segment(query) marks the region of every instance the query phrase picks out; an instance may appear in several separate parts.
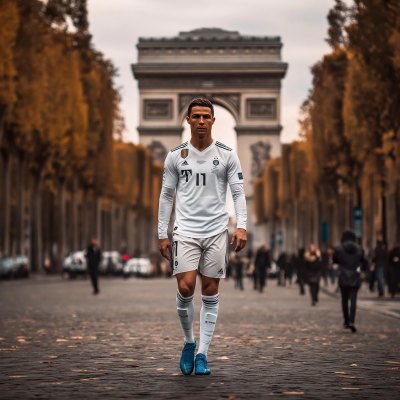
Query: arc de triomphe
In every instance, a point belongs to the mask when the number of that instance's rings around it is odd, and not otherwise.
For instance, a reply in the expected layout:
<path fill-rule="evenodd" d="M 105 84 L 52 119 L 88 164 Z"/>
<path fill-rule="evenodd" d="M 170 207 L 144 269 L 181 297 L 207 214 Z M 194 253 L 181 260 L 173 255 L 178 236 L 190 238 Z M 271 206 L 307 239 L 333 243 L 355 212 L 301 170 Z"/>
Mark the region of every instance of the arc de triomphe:
<path fill-rule="evenodd" d="M 279 37 L 266 37 L 244 36 L 235 31 L 227 31 L 215 28 L 211 29 L 204 28 L 186 32 L 180 32 L 177 37 L 161 38 L 140 38 L 138 45 L 138 63 L 132 65 L 132 71 L 139 84 L 140 100 L 140 121 L 138 129 L 141 143 L 149 147 L 152 151 L 155 159 L 163 163 L 168 151 L 180 144 L 184 120 L 189 102 L 195 97 L 205 97 L 228 110 L 235 118 L 238 144 L 238 155 L 242 165 L 248 209 L 248 231 L 250 238 L 254 235 L 253 246 L 266 239 L 257 234 L 252 208 L 253 182 L 262 172 L 263 166 L 272 157 L 279 156 L 281 152 L 280 135 L 282 127 L 280 123 L 280 94 L 281 80 L 285 75 L 288 64 L 281 61 L 281 52 L 282 44 Z"/>

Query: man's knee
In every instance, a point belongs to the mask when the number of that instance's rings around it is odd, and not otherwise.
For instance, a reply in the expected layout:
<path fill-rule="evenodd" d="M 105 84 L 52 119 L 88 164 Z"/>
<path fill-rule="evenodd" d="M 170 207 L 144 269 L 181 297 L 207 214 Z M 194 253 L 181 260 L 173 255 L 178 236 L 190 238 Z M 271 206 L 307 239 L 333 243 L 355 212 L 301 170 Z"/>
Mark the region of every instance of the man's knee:
<path fill-rule="evenodd" d="M 194 287 L 192 287 L 188 285 L 184 282 L 180 282 L 180 283 L 178 286 L 179 292 L 181 295 L 182 296 L 186 298 L 192 296 L 194 293 Z"/>
<path fill-rule="evenodd" d="M 219 279 L 215 279 L 203 277 L 202 286 L 202 294 L 205 296 L 212 296 L 218 294 L 219 284 Z"/>

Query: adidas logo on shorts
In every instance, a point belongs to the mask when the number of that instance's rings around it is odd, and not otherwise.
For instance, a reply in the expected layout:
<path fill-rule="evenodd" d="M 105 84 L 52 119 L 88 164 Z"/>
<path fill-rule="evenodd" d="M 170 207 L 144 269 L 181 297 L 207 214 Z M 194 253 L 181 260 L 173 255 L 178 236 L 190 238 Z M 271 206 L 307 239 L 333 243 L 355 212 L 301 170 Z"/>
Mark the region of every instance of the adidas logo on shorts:
<path fill-rule="evenodd" d="M 186 159 L 182 165 L 183 166 L 188 165 L 188 161 L 187 163 Z"/>
<path fill-rule="evenodd" d="M 218 274 L 223 274 L 224 272 L 222 268 L 218 271 Z"/>

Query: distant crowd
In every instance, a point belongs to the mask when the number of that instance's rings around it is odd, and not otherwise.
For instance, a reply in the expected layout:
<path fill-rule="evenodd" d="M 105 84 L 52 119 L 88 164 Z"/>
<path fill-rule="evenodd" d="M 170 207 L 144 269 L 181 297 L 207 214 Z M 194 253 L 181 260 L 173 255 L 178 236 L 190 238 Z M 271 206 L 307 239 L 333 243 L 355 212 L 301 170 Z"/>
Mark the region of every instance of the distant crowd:
<path fill-rule="evenodd" d="M 282 252 L 275 261 L 265 245 L 261 246 L 253 256 L 252 249 L 248 251 L 245 257 L 232 252 L 229 257 L 227 277 L 233 277 L 235 281 L 235 287 L 244 291 L 243 279 L 246 277 L 250 278 L 253 289 L 263 292 L 269 277 L 276 277 L 278 286 L 292 285 L 293 279 L 299 286 L 300 294 L 305 295 L 305 285 L 309 286 L 313 306 L 318 302 L 319 285 L 322 277 L 323 283 L 327 286 L 329 282 L 333 285 L 338 284 L 338 278 L 340 274 L 340 268 L 333 260 L 334 250 L 331 246 L 322 251 L 312 244 L 307 249 L 301 248 L 296 255 Z M 366 283 L 371 293 L 377 290 L 379 298 L 385 295 L 385 285 L 389 294 L 393 297 L 400 291 L 400 246 L 396 245 L 389 250 L 382 241 L 377 241 L 376 247 L 372 253 L 364 257 L 359 267 L 361 281 Z M 336 291 L 340 291 L 338 286 Z"/>

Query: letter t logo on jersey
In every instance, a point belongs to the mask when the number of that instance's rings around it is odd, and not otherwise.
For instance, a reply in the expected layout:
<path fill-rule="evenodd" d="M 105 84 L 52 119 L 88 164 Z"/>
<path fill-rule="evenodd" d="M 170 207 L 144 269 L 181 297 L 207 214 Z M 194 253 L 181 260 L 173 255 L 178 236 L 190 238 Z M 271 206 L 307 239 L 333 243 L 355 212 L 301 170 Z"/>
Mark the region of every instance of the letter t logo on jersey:
<path fill-rule="evenodd" d="M 184 175 L 185 175 L 186 179 L 186 181 L 187 183 L 189 178 L 192 174 L 192 170 L 191 169 L 189 170 L 181 170 L 181 174 Z"/>

